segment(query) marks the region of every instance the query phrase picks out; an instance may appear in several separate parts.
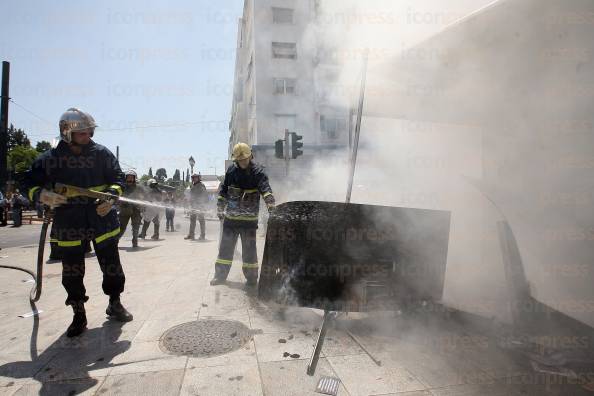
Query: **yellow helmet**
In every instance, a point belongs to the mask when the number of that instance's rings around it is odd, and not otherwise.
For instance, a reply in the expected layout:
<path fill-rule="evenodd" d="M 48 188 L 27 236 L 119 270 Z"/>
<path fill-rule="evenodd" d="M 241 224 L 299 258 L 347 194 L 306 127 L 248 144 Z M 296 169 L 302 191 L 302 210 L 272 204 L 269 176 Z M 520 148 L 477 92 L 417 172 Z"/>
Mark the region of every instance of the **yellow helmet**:
<path fill-rule="evenodd" d="M 233 159 L 237 161 L 249 158 L 251 158 L 252 154 L 251 148 L 245 143 L 240 142 L 236 144 L 233 148 Z"/>

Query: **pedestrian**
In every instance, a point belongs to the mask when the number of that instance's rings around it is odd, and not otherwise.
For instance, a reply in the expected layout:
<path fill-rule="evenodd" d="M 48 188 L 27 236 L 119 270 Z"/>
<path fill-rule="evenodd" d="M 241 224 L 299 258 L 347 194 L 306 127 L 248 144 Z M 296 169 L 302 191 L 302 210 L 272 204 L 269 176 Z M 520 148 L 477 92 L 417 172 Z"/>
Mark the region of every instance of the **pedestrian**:
<path fill-rule="evenodd" d="M 175 232 L 174 224 L 175 208 L 176 201 L 174 196 L 172 192 L 168 192 L 166 198 L 164 202 L 167 207 L 165 211 L 166 219 L 166 231 Z"/>
<path fill-rule="evenodd" d="M 141 208 L 137 205 L 125 202 L 119 202 L 119 213 L 120 229 L 121 229 L 119 237 L 121 239 L 125 232 L 128 224 L 131 219 L 132 231 L 132 247 L 137 249 L 138 245 L 139 230 L 142 220 L 142 213 Z M 137 173 L 133 170 L 128 170 L 125 174 L 125 185 L 123 195 L 130 198 L 137 199 L 141 198 L 142 195 L 140 189 L 137 185 Z"/>
<path fill-rule="evenodd" d="M 9 205 L 7 200 L 4 196 L 2 192 L 0 190 L 0 226 L 3 227 L 7 225 L 7 215 L 8 207 Z"/>
<path fill-rule="evenodd" d="M 233 157 L 234 163 L 227 169 L 224 180 L 220 187 L 217 205 L 217 213 L 222 222 L 223 229 L 219 249 L 218 257 L 215 263 L 215 277 L 210 281 L 210 285 L 217 285 L 225 282 L 231 267 L 237 238 L 241 237 L 243 262 L 242 269 L 247 281 L 245 286 L 252 287 L 257 284 L 258 274 L 258 264 L 256 244 L 256 232 L 258 225 L 258 220 L 260 197 L 262 197 L 270 214 L 275 206 L 275 200 L 266 174 L 262 166 L 254 162 L 251 149 L 246 143 L 237 143 L 233 149 Z"/>
<path fill-rule="evenodd" d="M 148 228 L 152 220 L 154 227 L 154 232 L 151 238 L 153 240 L 159 240 L 160 216 L 159 208 L 147 206 L 144 210 L 143 215 L 143 224 L 141 232 L 139 238 L 145 239 Z M 148 182 L 149 189 L 148 196 L 150 202 L 156 203 L 160 202 L 162 197 L 162 192 L 158 185 L 158 182 L 154 179 L 150 179 Z"/>
<path fill-rule="evenodd" d="M 96 124 L 91 115 L 76 108 L 69 108 L 60 118 L 59 126 L 61 139 L 58 145 L 42 154 L 36 159 L 26 177 L 30 200 L 41 202 L 55 210 L 52 237 L 61 253 L 62 267 L 62 283 L 67 292 L 66 305 L 72 306 L 74 317 L 66 332 L 67 337 L 73 337 L 79 335 L 86 330 L 87 324 L 86 312 L 84 304 L 88 301 L 84 284 L 86 246 L 92 242 L 103 276 L 102 288 L 104 293 L 109 296 L 109 303 L 105 313 L 112 319 L 123 322 L 131 321 L 133 317 L 123 306 L 120 300 L 120 294 L 124 291 L 125 277 L 121 264 L 118 249 L 118 238 L 120 227 L 117 212 L 111 200 L 97 200 L 81 196 L 64 196 L 53 192 L 54 183 L 61 183 L 121 196 L 124 182 L 124 178 L 116 157 L 105 147 L 92 141 Z"/>
<path fill-rule="evenodd" d="M 12 196 L 11 201 L 12 215 L 13 223 L 13 227 L 20 227 L 22 224 L 22 213 L 24 207 L 28 206 L 28 201 L 21 195 L 19 190 L 17 188 Z"/>
<path fill-rule="evenodd" d="M 189 234 L 183 239 L 190 240 L 195 239 L 196 220 L 198 219 L 200 227 L 200 234 L 199 241 L 205 241 L 205 219 L 204 212 L 208 199 L 208 194 L 205 186 L 201 181 L 201 174 L 193 174 L 191 177 L 192 185 L 190 189 L 189 199 L 190 213 L 190 227 Z"/>

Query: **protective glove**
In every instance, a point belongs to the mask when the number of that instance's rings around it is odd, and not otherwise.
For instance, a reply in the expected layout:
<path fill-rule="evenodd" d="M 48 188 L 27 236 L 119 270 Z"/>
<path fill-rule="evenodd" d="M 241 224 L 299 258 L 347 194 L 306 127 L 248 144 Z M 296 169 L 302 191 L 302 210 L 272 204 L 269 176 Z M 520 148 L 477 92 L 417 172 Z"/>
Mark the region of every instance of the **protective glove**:
<path fill-rule="evenodd" d="M 269 215 L 274 215 L 276 211 L 276 206 L 274 204 L 271 204 L 267 205 L 267 207 Z"/>
<path fill-rule="evenodd" d="M 221 210 L 217 211 L 217 216 L 220 221 L 222 221 L 224 218 L 224 211 L 219 211 Z"/>
<path fill-rule="evenodd" d="M 67 203 L 67 198 L 62 195 L 46 189 L 42 189 L 39 197 L 39 201 L 53 209 L 54 208 Z"/>
<path fill-rule="evenodd" d="M 106 201 L 101 201 L 98 205 L 96 209 L 97 214 L 102 217 L 106 216 L 111 210 L 114 204 L 113 200 L 104 200 Z"/>

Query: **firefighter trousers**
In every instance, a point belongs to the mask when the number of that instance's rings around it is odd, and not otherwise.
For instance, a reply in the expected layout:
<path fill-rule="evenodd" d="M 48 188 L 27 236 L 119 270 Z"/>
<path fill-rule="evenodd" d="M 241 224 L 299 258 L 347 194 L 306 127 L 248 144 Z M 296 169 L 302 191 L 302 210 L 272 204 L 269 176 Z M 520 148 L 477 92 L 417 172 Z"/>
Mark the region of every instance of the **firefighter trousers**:
<path fill-rule="evenodd" d="M 195 235 L 196 224 L 196 220 L 198 220 L 200 227 L 200 236 L 203 237 L 205 236 L 205 217 L 203 213 L 199 213 L 199 214 L 194 213 L 190 215 L 190 225 L 189 236 L 194 237 Z"/>
<path fill-rule="evenodd" d="M 248 281 L 257 281 L 258 275 L 258 264 L 256 242 L 256 228 L 248 227 L 235 227 L 224 222 L 223 225 L 218 257 L 215 263 L 215 278 L 222 280 L 226 279 L 231 268 L 235 247 L 238 237 L 241 237 L 242 249 L 242 259 L 243 263 L 242 267 L 243 273 Z"/>
<path fill-rule="evenodd" d="M 120 238 L 124 235 L 128 224 L 131 219 L 133 241 L 137 241 L 142 220 L 141 212 L 137 209 L 133 209 L 131 210 L 122 210 L 119 215 L 120 225 L 121 230 L 119 237 Z"/>
<path fill-rule="evenodd" d="M 110 241 L 99 244 L 93 242 L 96 254 L 103 276 L 102 288 L 104 293 L 113 298 L 117 297 L 124 291 L 125 277 L 121 264 L 118 249 L 118 243 L 116 238 Z M 62 263 L 63 268 L 62 275 L 62 283 L 67 293 L 66 305 L 87 301 L 86 290 L 83 282 L 85 271 L 85 250 L 83 245 L 73 248 L 63 250 Z"/>

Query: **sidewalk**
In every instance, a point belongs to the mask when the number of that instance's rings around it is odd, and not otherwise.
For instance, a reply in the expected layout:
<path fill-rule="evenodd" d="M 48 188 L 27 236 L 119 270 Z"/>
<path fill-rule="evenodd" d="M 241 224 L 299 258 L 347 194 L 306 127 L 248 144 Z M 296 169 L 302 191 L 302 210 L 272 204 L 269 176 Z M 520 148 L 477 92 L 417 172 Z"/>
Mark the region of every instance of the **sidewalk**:
<path fill-rule="evenodd" d="M 184 241 L 185 229 L 172 233 L 162 232 L 160 241 L 141 241 L 142 248 L 132 252 L 129 234 L 122 240 L 120 251 L 127 281 L 122 301 L 134 316 L 134 321 L 122 325 L 106 320 L 104 312 L 108 300 L 101 290 L 100 270 L 95 258 L 88 258 L 85 282 L 90 299 L 87 305 L 89 330 L 80 337 L 68 340 L 63 334 L 71 319 L 71 310 L 64 305 L 65 293 L 61 285 L 61 263 L 45 265 L 43 293 L 37 308 L 43 312 L 37 317 L 21 318 L 17 316 L 31 311 L 27 296 L 33 283 L 23 283 L 29 275 L 13 270 L 0 269 L 0 291 L 3 303 L 0 313 L 0 396 L 37 394 L 54 395 L 314 395 L 317 382 L 323 374 L 341 379 L 338 395 L 502 395 L 591 394 L 580 388 L 546 384 L 527 366 L 497 348 L 494 341 L 477 334 L 471 334 L 453 324 L 424 318 L 395 320 L 387 313 L 371 315 L 353 314 L 339 321 L 341 327 L 349 325 L 375 357 L 383 362 L 378 367 L 343 330 L 334 327 L 329 330 L 315 377 L 306 376 L 306 368 L 314 347 L 316 331 L 321 322 L 321 312 L 305 308 L 291 308 L 284 310 L 262 303 L 244 291 L 240 260 L 236 257 L 227 285 L 210 286 L 217 250 L 218 222 L 207 222 L 207 242 Z M 159 345 L 160 336 L 172 327 L 199 319 L 233 320 L 244 324 L 253 336 L 243 347 L 227 354 L 208 358 L 177 356 L 162 351 Z M 34 268 L 36 245 L 2 249 L 0 263 Z M 260 238 L 258 244 L 260 258 L 264 241 Z M 180 217 L 175 219 L 187 228 L 186 220 Z M 375 327 L 375 336 L 369 334 L 370 323 Z"/>

